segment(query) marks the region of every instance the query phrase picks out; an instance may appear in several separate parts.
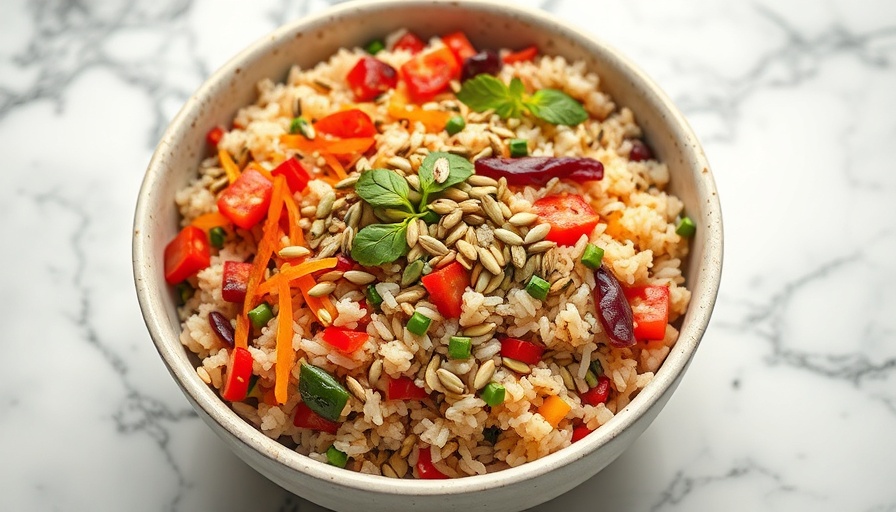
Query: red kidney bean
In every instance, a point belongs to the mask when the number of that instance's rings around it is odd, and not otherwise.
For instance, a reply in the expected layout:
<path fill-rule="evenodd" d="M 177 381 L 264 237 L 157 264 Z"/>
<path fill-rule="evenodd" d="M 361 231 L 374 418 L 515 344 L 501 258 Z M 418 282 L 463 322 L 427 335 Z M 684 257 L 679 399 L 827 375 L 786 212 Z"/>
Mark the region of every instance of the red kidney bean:
<path fill-rule="evenodd" d="M 620 283 L 606 265 L 602 264 L 595 271 L 596 284 L 595 293 L 595 301 L 597 305 L 597 312 L 604 330 L 609 338 L 611 345 L 618 348 L 632 347 L 635 343 L 633 316 L 631 307 L 625 296 Z"/>
<path fill-rule="evenodd" d="M 475 163 L 475 170 L 477 174 L 488 176 L 497 179 L 505 177 L 510 185 L 543 185 L 555 177 L 581 182 L 593 180 L 601 180 L 603 176 L 603 164 L 595 159 L 580 157 L 542 157 L 534 156 L 517 158 L 480 158 Z"/>
<path fill-rule="evenodd" d="M 229 347 L 234 347 L 235 343 L 235 331 L 229 320 L 222 314 L 216 311 L 213 311 L 208 314 L 209 323 L 212 329 L 221 341 Z"/>

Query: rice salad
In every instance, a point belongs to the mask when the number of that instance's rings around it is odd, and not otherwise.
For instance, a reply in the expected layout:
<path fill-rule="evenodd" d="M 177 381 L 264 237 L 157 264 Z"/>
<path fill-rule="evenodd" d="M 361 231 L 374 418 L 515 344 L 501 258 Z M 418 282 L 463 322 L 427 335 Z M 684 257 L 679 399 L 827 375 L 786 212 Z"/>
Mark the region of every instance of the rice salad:
<path fill-rule="evenodd" d="M 183 229 L 165 248 L 165 276 L 180 300 L 181 343 L 198 358 L 197 375 L 262 433 L 316 460 L 361 472 L 399 478 L 449 478 L 483 474 L 526 463 L 562 449 L 608 422 L 649 383 L 679 336 L 675 323 L 689 305 L 681 266 L 694 228 L 679 199 L 663 191 L 670 178 L 666 165 L 654 159 L 631 112 L 601 91 L 598 75 L 581 63 L 541 54 L 538 48 L 478 49 L 460 31 L 424 40 L 404 29 L 362 48 L 343 49 L 310 69 L 291 68 L 285 83 L 259 82 L 257 102 L 240 109 L 229 126 L 209 131 L 210 156 L 202 162 L 195 180 L 175 195 Z"/>

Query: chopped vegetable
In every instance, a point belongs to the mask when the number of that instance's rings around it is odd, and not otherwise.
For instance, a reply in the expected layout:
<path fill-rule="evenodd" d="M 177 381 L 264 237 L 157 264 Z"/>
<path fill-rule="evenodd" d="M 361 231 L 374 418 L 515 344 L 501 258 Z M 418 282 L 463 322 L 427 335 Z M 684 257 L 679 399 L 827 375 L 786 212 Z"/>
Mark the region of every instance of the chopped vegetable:
<path fill-rule="evenodd" d="M 459 115 L 455 115 L 448 119 L 447 123 L 445 124 L 445 128 L 446 132 L 450 135 L 454 135 L 462 131 L 465 127 L 465 121 L 463 117 Z"/>
<path fill-rule="evenodd" d="M 594 431 L 589 429 L 586 425 L 582 424 L 575 427 L 574 428 L 572 433 L 571 442 L 575 443 Z"/>
<path fill-rule="evenodd" d="M 524 139 L 515 138 L 517 139 L 511 139 L 508 143 L 509 150 L 511 158 L 518 158 L 528 156 L 528 142 Z"/>
<path fill-rule="evenodd" d="M 346 80 L 357 101 L 370 101 L 385 92 L 395 88 L 398 82 L 398 72 L 388 64 L 376 58 L 366 56 L 361 58 L 355 66 L 348 73 Z"/>
<path fill-rule="evenodd" d="M 235 347 L 230 354 L 230 360 L 224 378 L 224 384 L 221 393 L 222 398 L 229 401 L 240 401 L 245 399 L 248 392 L 253 364 L 253 359 L 248 350 L 242 347 Z"/>
<path fill-rule="evenodd" d="M 292 299 L 288 281 L 280 280 L 278 290 L 278 319 L 276 337 L 275 394 L 275 398 L 279 404 L 284 404 L 287 400 L 289 377 L 295 361 L 295 351 L 292 346 L 293 332 L 293 316 Z"/>
<path fill-rule="evenodd" d="M 571 409 L 571 406 L 563 399 L 556 395 L 551 395 L 545 399 L 541 406 L 538 408 L 538 412 L 552 427 L 557 428 L 560 422 Z"/>
<path fill-rule="evenodd" d="M 343 452 L 338 449 L 333 445 L 331 445 L 326 452 L 328 463 L 334 466 L 341 468 L 345 468 L 348 460 L 347 454 Z"/>
<path fill-rule="evenodd" d="M 594 291 L 597 312 L 604 330 L 613 346 L 619 348 L 629 347 L 635 344 L 632 310 L 617 279 L 607 267 L 606 264 L 602 264 L 595 272 L 596 287 Z"/>
<path fill-rule="evenodd" d="M 598 268 L 601 264 L 604 253 L 603 249 L 593 244 L 589 243 L 585 248 L 581 260 L 583 264 L 589 268 L 594 269 Z"/>
<path fill-rule="evenodd" d="M 208 233 L 210 243 L 214 247 L 218 249 L 222 249 L 226 240 L 227 234 L 226 230 L 221 226 L 217 226 L 210 229 Z"/>
<path fill-rule="evenodd" d="M 366 152 L 374 143 L 375 139 L 372 137 L 348 138 L 344 139 L 329 139 L 321 137 L 317 137 L 312 141 L 303 136 L 299 135 L 281 135 L 280 140 L 287 147 L 292 148 L 304 153 L 310 153 L 316 151 L 337 155 L 354 155 Z"/>
<path fill-rule="evenodd" d="M 471 357 L 471 337 L 453 336 L 449 339 L 448 352 L 448 357 L 451 359 L 455 359 L 462 360 Z"/>
<path fill-rule="evenodd" d="M 429 299 L 437 308 L 440 314 L 446 318 L 459 318 L 462 312 L 463 294 L 469 282 L 469 277 L 465 268 L 457 261 L 452 263 L 421 278 L 421 282 L 429 294 Z"/>
<path fill-rule="evenodd" d="M 300 370 L 299 390 L 303 401 L 313 411 L 327 420 L 334 421 L 338 420 L 349 398 L 349 393 L 334 377 L 324 370 L 314 365 L 303 363 Z"/>
<path fill-rule="evenodd" d="M 467 58 L 463 61 L 462 68 L 461 80 L 465 81 L 480 74 L 498 75 L 502 67 L 502 62 L 499 56 L 494 50 L 486 49 L 475 54 Z"/>
<path fill-rule="evenodd" d="M 446 124 L 453 114 L 449 112 L 438 110 L 426 110 L 417 105 L 412 104 L 408 104 L 408 99 L 402 89 L 396 89 L 391 96 L 387 107 L 389 115 L 396 119 L 403 119 L 412 124 L 419 122 L 423 124 L 428 133 L 435 133 L 440 131 L 445 128 Z"/>
<path fill-rule="evenodd" d="M 452 52 L 459 63 L 463 63 L 467 58 L 471 57 L 477 53 L 475 49 L 467 37 L 463 32 L 459 31 L 440 36 L 442 41 Z"/>
<path fill-rule="evenodd" d="M 347 138 L 370 137 L 376 134 L 377 131 L 369 115 L 359 109 L 350 109 L 336 112 L 326 116 L 317 121 L 314 125 L 316 132 L 330 135 L 340 138 Z"/>
<path fill-rule="evenodd" d="M 374 39 L 367 44 L 364 48 L 369 54 L 374 55 L 385 49 L 385 45 L 382 39 Z"/>
<path fill-rule="evenodd" d="M 229 152 L 223 148 L 218 148 L 218 154 L 220 163 L 224 170 L 230 184 L 232 184 L 239 178 L 241 173 L 239 168 L 232 158 Z"/>
<path fill-rule="evenodd" d="M 218 210 L 232 222 L 243 229 L 250 229 L 258 223 L 265 216 L 271 201 L 273 187 L 270 181 L 255 169 L 248 169 L 223 192 L 217 202 Z"/>
<path fill-rule="evenodd" d="M 206 232 L 208 232 L 215 227 L 223 227 L 228 228 L 231 224 L 229 219 L 228 219 L 218 212 L 216 211 L 200 215 L 192 220 L 190 224 L 199 228 Z"/>
<path fill-rule="evenodd" d="M 256 329 L 260 329 L 267 325 L 274 316 L 270 305 L 265 302 L 264 301 L 248 313 L 249 320 Z"/>
<path fill-rule="evenodd" d="M 541 89 L 528 96 L 525 92 L 525 87 L 519 78 L 513 78 L 508 86 L 496 77 L 483 73 L 465 81 L 457 94 L 457 99 L 475 111 L 480 112 L 492 109 L 504 119 L 511 117 L 518 118 L 525 112 L 543 121 L 553 124 L 575 126 L 588 119 L 588 113 L 580 103 L 562 91 L 554 89 Z"/>
<path fill-rule="evenodd" d="M 172 284 L 178 283 L 208 267 L 210 263 L 210 250 L 208 238 L 202 230 L 191 225 L 183 228 L 173 240 L 167 244 L 164 250 L 164 274 L 167 283 Z"/>
<path fill-rule="evenodd" d="M 547 222 L 552 227 L 545 238 L 558 244 L 570 246 L 575 245 L 582 235 L 589 235 L 598 223 L 599 217 L 588 202 L 581 195 L 564 193 L 560 195 L 553 195 L 544 197 L 533 203 L 533 211 L 538 215 L 542 222 Z"/>
<path fill-rule="evenodd" d="M 494 407 L 503 403 L 505 398 L 506 392 L 504 386 L 495 382 L 490 382 L 481 390 L 480 395 L 481 399 L 489 406 Z"/>
<path fill-rule="evenodd" d="M 538 55 L 538 49 L 536 46 L 532 45 L 521 50 L 509 53 L 503 57 L 502 61 L 506 64 L 529 61 L 533 60 Z"/>
<path fill-rule="evenodd" d="M 409 319 L 406 328 L 413 334 L 422 336 L 427 332 L 432 320 L 427 316 L 415 311 Z"/>
<path fill-rule="evenodd" d="M 375 286 L 376 285 L 372 284 L 367 286 L 366 291 L 366 295 L 369 302 L 374 308 L 379 308 L 384 300 L 377 291 Z"/>
<path fill-rule="evenodd" d="M 446 47 L 439 47 L 416 55 L 402 65 L 400 71 L 401 76 L 407 86 L 408 92 L 413 100 L 419 102 L 428 101 L 448 87 L 450 81 L 459 76 L 460 64 L 452 52 Z"/>
<path fill-rule="evenodd" d="M 665 337 L 665 333 L 668 322 L 670 306 L 670 294 L 668 286 L 653 286 L 645 285 L 625 288 L 624 293 L 632 309 L 635 339 L 640 341 L 661 340 Z"/>
<path fill-rule="evenodd" d="M 676 229 L 676 233 L 680 236 L 687 238 L 693 237 L 696 232 L 696 224 L 688 217 L 686 216 L 681 218 L 678 224 Z"/>
<path fill-rule="evenodd" d="M 294 426 L 301 428 L 305 428 L 329 433 L 334 435 L 338 432 L 339 423 L 327 419 L 314 412 L 306 403 L 301 402 L 297 405 L 293 422 Z"/>
<path fill-rule="evenodd" d="M 210 326 L 220 340 L 229 347 L 234 347 L 234 329 L 229 320 L 224 315 L 217 311 L 213 311 L 208 314 L 208 318 Z"/>
<path fill-rule="evenodd" d="M 584 380 L 589 387 L 593 387 L 597 385 L 598 381 L 597 382 L 597 377 L 594 373 L 594 372 L 589 369 L 586 372 Z"/>
<path fill-rule="evenodd" d="M 258 287 L 257 292 L 258 295 L 264 295 L 271 292 L 278 287 L 281 281 L 291 282 L 315 272 L 334 268 L 337 264 L 338 259 L 334 257 L 305 261 L 297 265 L 284 264 L 281 268 L 279 273 L 273 276 Z"/>
<path fill-rule="evenodd" d="M 520 361 L 527 364 L 534 365 L 540 361 L 544 351 L 544 348 L 532 342 L 522 340 L 515 338 L 506 337 L 501 340 L 501 356 Z"/>
<path fill-rule="evenodd" d="M 629 160 L 635 162 L 645 161 L 653 158 L 652 152 L 644 142 L 638 139 L 631 140 L 632 146 L 629 156 Z"/>
<path fill-rule="evenodd" d="M 216 149 L 220 141 L 223 136 L 225 131 L 223 127 L 219 126 L 215 126 L 207 132 L 206 137 L 206 141 L 208 145 L 212 148 Z"/>
<path fill-rule="evenodd" d="M 498 179 L 502 177 L 507 178 L 508 184 L 521 186 L 526 185 L 542 186 L 555 177 L 571 180 L 581 183 L 593 180 L 602 180 L 604 171 L 602 163 L 594 159 L 583 157 L 551 157 L 533 156 L 522 158 L 480 158 L 475 163 L 476 173 Z"/>
<path fill-rule="evenodd" d="M 418 459 L 416 464 L 417 474 L 420 479 L 446 479 L 449 478 L 435 467 L 432 461 L 431 449 L 430 446 L 422 445 L 418 451 Z"/>
<path fill-rule="evenodd" d="M 297 158 L 293 157 L 289 157 L 271 171 L 272 176 L 283 176 L 290 191 L 294 193 L 303 191 L 310 180 L 310 176 Z"/>
<path fill-rule="evenodd" d="M 310 123 L 306 118 L 300 116 L 292 119 L 290 123 L 289 132 L 291 134 L 300 134 L 312 140 L 316 135 L 314 129 Z"/>
<path fill-rule="evenodd" d="M 178 283 L 175 289 L 178 305 L 181 306 L 183 305 L 194 295 L 195 291 L 191 285 L 187 282 Z"/>
<path fill-rule="evenodd" d="M 355 351 L 365 344 L 370 336 L 365 332 L 360 332 L 331 326 L 327 326 L 322 332 L 321 338 L 329 345 L 344 353 L 350 353 Z"/>
<path fill-rule="evenodd" d="M 579 395 L 584 404 L 595 406 L 606 403 L 608 399 L 611 387 L 610 386 L 611 382 L 609 378 L 603 375 L 597 377 L 597 383 L 587 391 Z"/>
<path fill-rule="evenodd" d="M 406 30 L 395 42 L 392 47 L 392 51 L 406 51 L 412 54 L 416 54 L 423 50 L 426 46 L 426 43 L 418 36 L 412 32 Z"/>
<path fill-rule="evenodd" d="M 497 440 L 499 436 L 502 431 L 499 426 L 492 426 L 486 427 L 483 431 L 483 437 L 485 441 L 493 445 L 496 444 Z"/>
<path fill-rule="evenodd" d="M 550 287 L 550 283 L 536 275 L 532 275 L 525 288 L 529 295 L 539 300 L 545 300 L 548 294 Z"/>
<path fill-rule="evenodd" d="M 418 387 L 410 377 L 405 376 L 401 376 L 397 378 L 389 378 L 387 383 L 386 396 L 386 400 L 420 400 L 430 397 L 424 388 Z"/>

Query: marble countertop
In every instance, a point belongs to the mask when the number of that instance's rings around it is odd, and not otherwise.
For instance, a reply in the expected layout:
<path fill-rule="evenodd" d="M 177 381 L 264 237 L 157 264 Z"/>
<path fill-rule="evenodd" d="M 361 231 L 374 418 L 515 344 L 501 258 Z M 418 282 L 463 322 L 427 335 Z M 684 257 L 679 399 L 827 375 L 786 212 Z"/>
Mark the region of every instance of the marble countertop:
<path fill-rule="evenodd" d="M 723 283 L 712 322 L 686 378 L 660 416 L 628 452 L 582 486 L 534 511 L 630 510 L 829 511 L 896 512 L 896 277 L 891 268 L 896 250 L 896 172 L 888 162 L 896 141 L 896 3 L 881 1 L 603 1 L 523 1 L 578 23 L 635 59 L 679 105 L 702 140 L 714 170 L 724 210 L 726 249 Z M 194 413 L 159 359 L 143 324 L 133 287 L 130 252 L 133 209 L 143 172 L 163 128 L 202 80 L 240 49 L 282 23 L 331 4 L 322 0 L 111 0 L 4 0 L 0 26 L 0 152 L 5 158 L 0 189 L 2 268 L 4 351 L 0 374 L 0 510 L 259 511 L 320 510 L 263 478 L 235 457 Z"/>

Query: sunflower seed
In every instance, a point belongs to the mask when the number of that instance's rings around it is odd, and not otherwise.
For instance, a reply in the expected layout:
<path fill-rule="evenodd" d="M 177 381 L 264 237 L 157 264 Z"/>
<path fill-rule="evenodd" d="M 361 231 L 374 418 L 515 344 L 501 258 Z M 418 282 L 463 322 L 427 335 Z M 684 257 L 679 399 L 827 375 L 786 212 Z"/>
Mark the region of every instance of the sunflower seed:
<path fill-rule="evenodd" d="M 414 434 L 408 434 L 408 436 L 403 440 L 400 451 L 398 452 L 400 456 L 406 458 L 410 454 L 417 442 L 417 436 Z"/>
<path fill-rule="evenodd" d="M 365 391 L 363 387 L 355 378 L 349 375 L 350 376 L 346 376 L 346 386 L 351 393 L 363 403 L 366 402 L 366 398 Z"/>
<path fill-rule="evenodd" d="M 439 269 L 444 267 L 455 261 L 457 255 L 457 251 L 452 250 L 440 258 L 436 264 L 431 264 L 432 268 Z"/>
<path fill-rule="evenodd" d="M 327 310 L 322 308 L 317 311 L 317 316 L 320 322 L 326 327 L 331 324 L 333 320 L 331 314 Z"/>
<path fill-rule="evenodd" d="M 209 384 L 212 382 L 211 377 L 208 372 L 205 368 L 201 366 L 197 368 L 196 372 L 197 374 L 204 383 Z"/>
<path fill-rule="evenodd" d="M 499 189 L 497 196 L 499 200 L 498 204 L 505 218 L 509 219 L 513 214 L 512 210 L 510 208 L 504 201 L 502 194 Z"/>
<path fill-rule="evenodd" d="M 419 235 L 419 231 L 418 224 L 412 221 L 408 223 L 406 233 L 406 240 L 409 247 L 414 247 L 417 243 Z"/>
<path fill-rule="evenodd" d="M 461 209 L 464 214 L 477 213 L 481 212 L 481 202 L 474 199 L 468 199 L 457 204 L 460 209 Z"/>
<path fill-rule="evenodd" d="M 473 268 L 471 272 L 471 284 L 475 284 L 478 279 L 478 277 L 483 270 L 484 269 L 482 265 L 480 264 L 476 264 Z"/>
<path fill-rule="evenodd" d="M 278 251 L 278 256 L 285 259 L 291 259 L 309 255 L 311 250 L 301 246 L 288 246 L 283 248 Z"/>
<path fill-rule="evenodd" d="M 485 223 L 486 220 L 484 216 L 473 214 L 465 215 L 464 220 L 465 223 L 471 226 L 479 226 Z"/>
<path fill-rule="evenodd" d="M 499 125 L 494 125 L 489 127 L 490 131 L 499 136 L 505 138 L 515 138 L 517 134 L 512 131 Z"/>
<path fill-rule="evenodd" d="M 440 224 L 446 231 L 451 229 L 457 225 L 462 219 L 463 215 L 463 211 L 458 208 L 454 210 L 445 216 L 441 219 Z"/>
<path fill-rule="evenodd" d="M 222 190 L 228 186 L 230 182 L 227 177 L 223 177 L 212 183 L 211 188 L 212 193 L 216 193 Z"/>
<path fill-rule="evenodd" d="M 483 175 L 478 175 L 474 174 L 467 179 L 468 183 L 473 186 L 493 186 L 497 187 L 498 181 L 490 177 Z"/>
<path fill-rule="evenodd" d="M 403 291 L 394 297 L 398 303 L 415 303 L 424 297 L 426 293 L 425 289 L 421 287 L 417 286 Z"/>
<path fill-rule="evenodd" d="M 455 259 L 458 263 L 462 265 L 466 270 L 471 270 L 472 268 L 472 262 L 461 254 L 459 252 Z"/>
<path fill-rule="evenodd" d="M 493 186 L 483 186 L 481 187 L 473 187 L 469 192 L 469 197 L 475 199 L 480 199 L 488 195 L 493 195 L 497 193 L 497 188 Z"/>
<path fill-rule="evenodd" d="M 566 278 L 560 277 L 562 278 L 556 280 L 551 286 L 549 290 L 549 293 L 553 294 L 558 292 L 564 288 L 573 281 L 568 277 L 564 277 Z"/>
<path fill-rule="evenodd" d="M 424 134 L 418 131 L 416 131 L 411 134 L 409 141 L 409 152 L 413 152 L 418 150 L 423 142 Z"/>
<path fill-rule="evenodd" d="M 489 195 L 487 195 L 481 198 L 482 210 L 495 225 L 498 226 L 503 225 L 504 221 L 503 213 L 498 205 L 497 201 Z"/>
<path fill-rule="evenodd" d="M 470 150 L 464 146 L 460 146 L 454 145 L 456 146 L 444 146 L 438 150 L 446 152 L 465 157 L 469 156 Z"/>
<path fill-rule="evenodd" d="M 395 156 L 388 159 L 386 163 L 389 167 L 400 169 L 405 172 L 408 173 L 412 171 L 412 168 L 410 163 L 407 159 L 402 157 Z"/>
<path fill-rule="evenodd" d="M 431 236 L 425 235 L 421 235 L 418 240 L 418 244 L 423 247 L 424 250 L 433 255 L 443 255 L 448 253 L 448 248 L 441 242 Z"/>
<path fill-rule="evenodd" d="M 335 281 L 341 279 L 344 273 L 345 272 L 337 270 L 333 270 L 323 274 L 318 277 L 318 281 L 322 282 L 327 281 Z"/>
<path fill-rule="evenodd" d="M 556 245 L 555 242 L 544 240 L 532 244 L 528 248 L 528 252 L 531 254 L 543 253 L 557 246 Z"/>
<path fill-rule="evenodd" d="M 309 234 L 311 238 L 319 238 L 324 233 L 326 229 L 326 225 L 324 219 L 318 219 L 313 222 L 310 229 Z"/>
<path fill-rule="evenodd" d="M 347 201 L 347 197 L 339 197 L 334 201 L 333 206 L 333 211 L 338 211 L 342 209 L 345 205 Z"/>
<path fill-rule="evenodd" d="M 502 273 L 501 267 L 493 254 L 487 249 L 478 246 L 477 251 L 480 261 L 487 271 L 494 275 Z"/>
<path fill-rule="evenodd" d="M 304 217 L 311 217 L 316 215 L 317 208 L 318 207 L 314 205 L 311 205 L 303 207 L 300 210 L 300 214 Z"/>
<path fill-rule="evenodd" d="M 369 284 L 375 281 L 376 277 L 374 275 L 367 272 L 356 270 L 349 270 L 344 273 L 343 277 L 350 282 L 357 285 L 364 285 Z"/>
<path fill-rule="evenodd" d="M 475 155 L 470 159 L 474 162 L 479 159 L 482 158 L 487 158 L 492 156 L 493 154 L 493 149 L 490 147 L 486 147 Z"/>
<path fill-rule="evenodd" d="M 399 478 L 403 478 L 407 473 L 409 466 L 406 460 L 398 452 L 394 452 L 389 458 L 389 464 L 395 471 L 395 472 Z"/>
<path fill-rule="evenodd" d="M 356 184 L 361 174 L 354 174 L 354 173 L 334 184 L 334 188 L 339 189 L 343 189 L 347 188 L 352 187 Z"/>
<path fill-rule="evenodd" d="M 520 212 L 511 216 L 508 221 L 511 224 L 518 227 L 523 226 L 528 226 L 532 224 L 539 219 L 536 214 L 529 212 Z"/>
<path fill-rule="evenodd" d="M 543 240 L 550 230 L 550 224 L 546 223 L 542 223 L 535 226 L 531 228 L 524 239 L 524 244 L 532 244 Z"/>
<path fill-rule="evenodd" d="M 407 303 L 403 303 L 399 305 L 403 313 L 409 317 L 413 315 L 415 311 L 413 305 Z"/>
<path fill-rule="evenodd" d="M 342 237 L 329 236 L 321 242 L 315 257 L 318 258 L 327 258 L 334 255 L 341 245 Z"/>
<path fill-rule="evenodd" d="M 383 364 L 382 359 L 375 359 L 371 365 L 368 371 L 368 382 L 370 386 L 375 387 L 378 382 L 382 372 Z"/>
<path fill-rule="evenodd" d="M 447 391 L 459 394 L 464 393 L 465 387 L 461 379 L 455 374 L 444 368 L 439 368 L 436 372 L 438 378 L 440 382 Z"/>
<path fill-rule="evenodd" d="M 494 236 L 503 242 L 512 246 L 521 246 L 523 243 L 523 239 L 517 234 L 509 230 L 500 228 L 494 230 Z"/>
<path fill-rule="evenodd" d="M 491 245 L 488 249 L 494 257 L 499 267 L 504 267 L 507 263 L 507 258 L 504 254 L 502 249 L 499 248 L 495 245 Z"/>
<path fill-rule="evenodd" d="M 457 240 L 455 246 L 458 251 L 466 258 L 471 261 L 475 261 L 478 256 L 476 248 L 465 240 Z"/>
<path fill-rule="evenodd" d="M 350 227 L 346 227 L 343 232 L 341 245 L 341 249 L 344 254 L 350 254 L 353 243 L 355 234 L 355 230 Z"/>
<path fill-rule="evenodd" d="M 491 148 L 493 153 L 498 156 L 503 156 L 503 144 L 500 138 L 496 135 L 492 133 L 487 133 L 487 137 Z"/>
<path fill-rule="evenodd" d="M 526 250 L 521 246 L 514 246 L 510 248 L 511 256 L 511 260 L 513 264 L 516 268 L 523 268 L 526 262 Z"/>
<path fill-rule="evenodd" d="M 336 287 L 335 283 L 331 281 L 325 281 L 317 284 L 307 291 L 308 295 L 314 297 L 320 297 L 328 295 L 334 291 Z"/>
<path fill-rule="evenodd" d="M 440 356 L 434 355 L 427 366 L 424 375 L 424 379 L 426 383 L 433 391 L 443 390 L 438 377 L 437 372 L 440 368 L 441 361 Z"/>
<path fill-rule="evenodd" d="M 497 327 L 495 323 L 489 322 L 469 327 L 463 330 L 464 336 L 470 337 L 474 337 L 481 336 L 494 333 Z"/>
<path fill-rule="evenodd" d="M 362 210 L 362 204 L 358 202 L 349 207 L 346 213 L 344 221 L 346 225 L 355 229 L 359 228 L 359 223 L 361 218 Z"/>
<path fill-rule="evenodd" d="M 456 244 L 456 242 L 463 238 L 468 230 L 468 225 L 461 223 L 454 227 L 447 235 L 444 242 L 446 246 L 450 247 Z"/>
<path fill-rule="evenodd" d="M 485 289 L 488 285 L 493 275 L 487 271 L 482 271 L 477 277 L 475 282 L 474 291 L 479 293 L 483 293 Z"/>
<path fill-rule="evenodd" d="M 515 372 L 521 374 L 525 375 L 531 373 L 531 369 L 529 365 L 520 361 L 505 357 L 502 360 L 502 365 Z"/>
<path fill-rule="evenodd" d="M 420 186 L 419 177 L 416 175 L 409 175 L 404 177 L 411 189 L 411 193 L 420 191 Z M 410 193 L 409 196 L 410 198 Z"/>
<path fill-rule="evenodd" d="M 388 463 L 382 465 L 380 469 L 383 476 L 390 478 L 399 478 L 395 471 Z"/>
<path fill-rule="evenodd" d="M 571 374 L 569 370 L 564 366 L 559 366 L 559 373 L 564 384 L 568 390 L 572 391 L 576 391 L 575 383 Z"/>
<path fill-rule="evenodd" d="M 410 261 L 415 261 L 419 259 L 424 256 L 424 250 L 419 244 L 412 247 L 405 258 Z"/>
<path fill-rule="evenodd" d="M 482 293 L 485 294 L 490 294 L 499 288 L 504 279 L 504 274 L 500 273 L 492 277 L 484 289 Z"/>
<path fill-rule="evenodd" d="M 458 208 L 458 203 L 449 199 L 441 198 L 432 202 L 428 205 L 429 209 L 440 215 L 445 215 L 449 214 Z"/>
<path fill-rule="evenodd" d="M 487 385 L 491 380 L 494 375 L 496 368 L 495 363 L 493 359 L 489 359 L 484 361 L 476 373 L 474 378 L 473 387 L 478 391 Z"/>
<path fill-rule="evenodd" d="M 464 201 L 470 198 L 470 195 L 456 187 L 450 187 L 442 192 L 443 199 L 446 198 L 451 200 L 455 202 L 459 202 Z"/>
<path fill-rule="evenodd" d="M 421 259 L 417 259 L 408 264 L 403 271 L 400 283 L 402 287 L 407 287 L 418 281 L 423 271 L 424 263 Z"/>
<path fill-rule="evenodd" d="M 316 218 L 321 219 L 326 218 L 332 211 L 333 207 L 336 197 L 334 192 L 328 190 L 320 199 L 316 211 Z"/>

